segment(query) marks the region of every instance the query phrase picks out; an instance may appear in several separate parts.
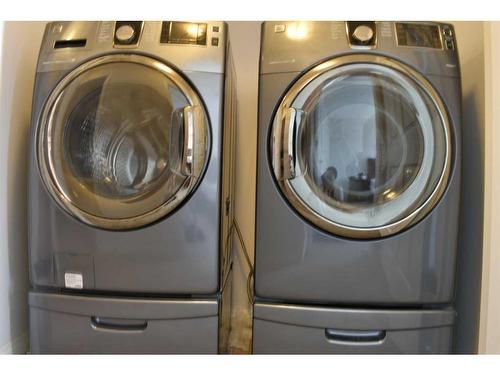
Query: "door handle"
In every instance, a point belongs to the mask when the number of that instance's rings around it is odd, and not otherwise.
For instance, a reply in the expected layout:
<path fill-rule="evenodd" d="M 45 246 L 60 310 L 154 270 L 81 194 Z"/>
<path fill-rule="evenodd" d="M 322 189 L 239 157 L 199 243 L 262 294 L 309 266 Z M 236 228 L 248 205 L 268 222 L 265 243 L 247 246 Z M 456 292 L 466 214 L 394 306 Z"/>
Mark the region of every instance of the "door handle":
<path fill-rule="evenodd" d="M 104 318 L 93 316 L 91 319 L 91 324 L 92 328 L 96 329 L 117 331 L 130 332 L 136 332 L 143 331 L 147 328 L 148 324 L 147 320 L 126 319 L 108 318 Z"/>
<path fill-rule="evenodd" d="M 297 112 L 295 108 L 289 107 L 285 112 L 284 116 L 283 139 L 283 153 L 282 157 L 283 173 L 283 179 L 289 180 L 295 178 L 295 150 L 294 139 L 296 119 Z"/>
<path fill-rule="evenodd" d="M 328 341 L 333 341 L 349 343 L 373 343 L 381 341 L 385 339 L 386 335 L 386 330 L 361 331 L 363 330 L 345 330 L 329 329 L 325 329 L 325 336 Z"/>
<path fill-rule="evenodd" d="M 186 106 L 183 110 L 183 142 L 181 164 L 181 173 L 187 176 L 193 176 L 194 149 L 194 131 L 196 118 L 196 108 L 192 106 Z"/>

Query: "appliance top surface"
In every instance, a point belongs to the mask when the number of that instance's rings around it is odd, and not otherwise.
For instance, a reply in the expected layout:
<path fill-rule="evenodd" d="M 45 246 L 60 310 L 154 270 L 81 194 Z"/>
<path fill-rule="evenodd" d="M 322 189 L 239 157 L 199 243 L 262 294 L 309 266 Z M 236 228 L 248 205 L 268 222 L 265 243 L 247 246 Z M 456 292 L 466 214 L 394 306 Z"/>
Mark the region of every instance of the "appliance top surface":
<path fill-rule="evenodd" d="M 454 29 L 451 24 L 432 22 L 347 21 L 322 21 L 316 22 L 288 21 L 263 22 L 262 29 L 261 61 L 260 74 L 288 72 L 301 72 L 318 63 L 337 56 L 354 53 L 372 53 L 389 56 L 409 64 L 424 74 L 430 74 L 455 77 L 460 76 L 457 48 Z"/>
<path fill-rule="evenodd" d="M 82 62 L 96 56 L 112 53 L 141 53 L 155 56 L 167 62 L 184 71 L 194 71 L 214 73 L 223 73 L 224 69 L 225 50 L 227 35 L 227 30 L 225 22 L 209 21 L 178 22 L 174 21 L 105 21 L 95 22 L 77 21 L 75 22 L 53 22 L 47 24 L 40 52 L 37 71 L 42 72 L 70 69 Z"/>

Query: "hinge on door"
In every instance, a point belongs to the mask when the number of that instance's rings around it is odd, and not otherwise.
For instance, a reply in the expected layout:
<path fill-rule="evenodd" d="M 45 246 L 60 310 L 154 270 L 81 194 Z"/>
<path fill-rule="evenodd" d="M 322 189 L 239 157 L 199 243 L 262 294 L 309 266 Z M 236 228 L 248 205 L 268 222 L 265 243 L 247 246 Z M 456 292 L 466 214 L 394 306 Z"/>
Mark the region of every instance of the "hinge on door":
<path fill-rule="evenodd" d="M 227 215 L 229 214 L 230 204 L 230 200 L 228 196 L 225 201 L 225 214 Z"/>

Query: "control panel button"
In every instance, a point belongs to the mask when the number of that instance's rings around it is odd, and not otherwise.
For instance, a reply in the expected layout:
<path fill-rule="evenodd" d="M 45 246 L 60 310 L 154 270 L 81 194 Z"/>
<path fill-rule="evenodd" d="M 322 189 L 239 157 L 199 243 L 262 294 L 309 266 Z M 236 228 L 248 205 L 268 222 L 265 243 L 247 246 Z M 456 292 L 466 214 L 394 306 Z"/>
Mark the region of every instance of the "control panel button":
<path fill-rule="evenodd" d="M 219 26 L 213 26 L 212 29 L 213 32 L 219 32 Z"/>
<path fill-rule="evenodd" d="M 443 34 L 447 37 L 452 37 L 453 35 L 453 33 L 450 27 L 448 26 L 443 26 L 442 31 L 443 29 Z"/>
<path fill-rule="evenodd" d="M 117 40 L 121 42 L 125 42 L 129 41 L 134 37 L 135 33 L 135 31 L 133 27 L 129 25 L 121 25 L 116 31 L 115 35 Z"/>
<path fill-rule="evenodd" d="M 211 45 L 214 46 L 218 46 L 219 44 L 219 38 L 217 37 L 212 37 L 211 41 Z"/>
<path fill-rule="evenodd" d="M 353 37 L 359 41 L 365 43 L 371 40 L 372 39 L 374 34 L 372 28 L 366 25 L 361 25 L 357 27 L 356 28 L 353 33 Z"/>

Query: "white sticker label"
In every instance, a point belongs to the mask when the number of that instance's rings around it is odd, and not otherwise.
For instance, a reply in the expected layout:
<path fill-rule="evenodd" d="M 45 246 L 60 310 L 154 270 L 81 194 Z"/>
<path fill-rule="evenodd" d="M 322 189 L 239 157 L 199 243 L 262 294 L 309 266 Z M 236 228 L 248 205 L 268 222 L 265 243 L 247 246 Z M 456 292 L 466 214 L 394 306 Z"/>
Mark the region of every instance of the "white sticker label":
<path fill-rule="evenodd" d="M 286 28 L 286 25 L 282 24 L 279 24 L 274 26 L 274 32 L 276 33 L 280 33 L 285 32 Z"/>
<path fill-rule="evenodd" d="M 78 289 L 82 289 L 83 287 L 83 278 L 82 274 L 76 273 L 65 273 L 65 287 L 70 288 Z"/>

